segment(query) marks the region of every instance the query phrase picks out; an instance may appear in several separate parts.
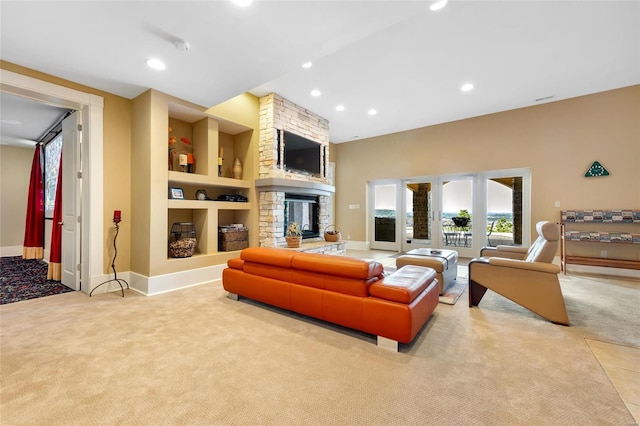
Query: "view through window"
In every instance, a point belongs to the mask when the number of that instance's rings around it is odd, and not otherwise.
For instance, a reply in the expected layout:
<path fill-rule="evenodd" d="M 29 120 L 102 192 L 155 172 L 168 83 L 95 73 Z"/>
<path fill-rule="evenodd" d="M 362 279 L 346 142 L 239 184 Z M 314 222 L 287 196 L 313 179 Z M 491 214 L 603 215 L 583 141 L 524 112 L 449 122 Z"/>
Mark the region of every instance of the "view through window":
<path fill-rule="evenodd" d="M 56 188 L 58 177 L 63 140 L 62 133 L 61 133 L 45 145 L 44 154 L 44 172 L 45 176 L 44 181 L 45 203 L 45 218 L 52 219 L 55 205 L 55 200 Z"/>

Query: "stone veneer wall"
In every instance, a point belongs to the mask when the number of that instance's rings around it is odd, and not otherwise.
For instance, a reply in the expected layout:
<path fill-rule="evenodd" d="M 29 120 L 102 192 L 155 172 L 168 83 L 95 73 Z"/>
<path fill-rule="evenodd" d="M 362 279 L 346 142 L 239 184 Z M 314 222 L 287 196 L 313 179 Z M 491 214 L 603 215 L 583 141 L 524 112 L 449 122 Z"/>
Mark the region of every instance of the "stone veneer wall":
<path fill-rule="evenodd" d="M 287 130 L 309 139 L 317 142 L 326 147 L 326 155 L 329 155 L 329 121 L 273 93 L 260 98 L 259 174 L 259 178 L 288 178 L 292 179 L 328 183 L 325 178 L 319 178 L 285 171 L 277 166 L 277 156 L 276 129 Z M 284 157 L 284 146 L 281 147 L 280 157 Z"/>
<path fill-rule="evenodd" d="M 276 130 L 280 129 L 290 131 L 311 140 L 318 142 L 327 149 L 320 151 L 329 157 L 329 124 L 327 120 L 302 107 L 291 102 L 274 93 L 260 98 L 259 170 L 259 178 L 275 178 L 290 179 L 299 181 L 318 182 L 331 185 L 326 177 L 316 177 L 286 171 L 277 164 L 277 143 Z M 275 191 L 260 191 L 259 196 L 260 217 L 259 222 L 259 238 L 260 246 L 271 247 L 286 247 L 286 242 L 284 236 L 284 204 L 285 192 Z M 319 195 L 319 227 L 321 234 L 329 223 L 329 197 L 325 195 Z M 280 158 L 284 158 L 284 146 L 281 146 Z M 321 239 L 304 240 L 304 243 L 321 240 Z M 293 188 L 290 192 L 295 193 Z"/>

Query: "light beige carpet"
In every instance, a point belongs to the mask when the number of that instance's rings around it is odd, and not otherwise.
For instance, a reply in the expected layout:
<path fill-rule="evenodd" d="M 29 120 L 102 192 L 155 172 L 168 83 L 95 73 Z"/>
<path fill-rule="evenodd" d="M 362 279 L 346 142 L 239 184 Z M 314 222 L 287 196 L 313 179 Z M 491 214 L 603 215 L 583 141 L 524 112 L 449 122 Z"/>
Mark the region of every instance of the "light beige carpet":
<path fill-rule="evenodd" d="M 146 298 L 128 290 L 125 299 L 114 293 L 91 297 L 76 292 L 5 305 L 0 310 L 1 425 L 13 425 L 375 425 L 633 425 L 633 419 L 585 342 L 585 337 L 639 346 L 638 326 L 639 284 L 633 281 L 570 277 L 562 280 L 572 327 L 552 324 L 489 291 L 478 308 L 469 308 L 467 303 L 439 304 L 430 321 L 411 345 L 401 345 L 399 354 L 379 349 L 369 336 L 247 301 L 230 301 L 218 282 Z"/>

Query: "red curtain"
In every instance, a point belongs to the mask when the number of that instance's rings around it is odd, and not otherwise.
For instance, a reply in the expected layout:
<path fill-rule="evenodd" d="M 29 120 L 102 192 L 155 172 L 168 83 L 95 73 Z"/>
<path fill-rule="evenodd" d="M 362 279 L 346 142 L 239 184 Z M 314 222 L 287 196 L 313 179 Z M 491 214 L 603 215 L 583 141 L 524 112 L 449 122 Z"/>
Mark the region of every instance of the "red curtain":
<path fill-rule="evenodd" d="M 43 259 L 44 232 L 44 197 L 43 174 L 41 161 L 42 151 L 41 145 L 37 143 L 32 162 L 25 227 L 25 234 L 23 248 L 23 259 Z"/>
<path fill-rule="evenodd" d="M 61 252 L 62 210 L 62 157 L 61 155 L 56 188 L 54 211 L 53 220 L 51 239 L 50 255 L 47 278 L 49 280 L 61 281 Z"/>

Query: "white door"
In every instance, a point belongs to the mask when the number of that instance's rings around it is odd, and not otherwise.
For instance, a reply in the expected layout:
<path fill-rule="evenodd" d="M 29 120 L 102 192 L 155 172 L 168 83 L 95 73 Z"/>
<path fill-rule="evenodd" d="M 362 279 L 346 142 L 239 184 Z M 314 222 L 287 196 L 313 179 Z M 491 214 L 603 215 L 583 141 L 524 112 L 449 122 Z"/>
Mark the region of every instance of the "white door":
<path fill-rule="evenodd" d="M 62 124 L 63 141 L 62 158 L 62 219 L 63 223 L 61 235 L 62 242 L 61 247 L 61 268 L 62 272 L 61 283 L 74 290 L 80 290 L 79 254 L 80 250 L 80 228 L 79 223 L 80 213 L 79 209 L 80 181 L 79 175 L 80 169 L 81 135 L 79 130 L 80 112 L 76 111 L 64 120 Z"/>

